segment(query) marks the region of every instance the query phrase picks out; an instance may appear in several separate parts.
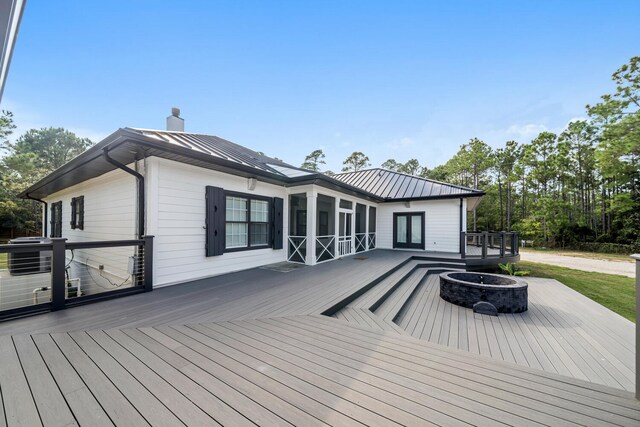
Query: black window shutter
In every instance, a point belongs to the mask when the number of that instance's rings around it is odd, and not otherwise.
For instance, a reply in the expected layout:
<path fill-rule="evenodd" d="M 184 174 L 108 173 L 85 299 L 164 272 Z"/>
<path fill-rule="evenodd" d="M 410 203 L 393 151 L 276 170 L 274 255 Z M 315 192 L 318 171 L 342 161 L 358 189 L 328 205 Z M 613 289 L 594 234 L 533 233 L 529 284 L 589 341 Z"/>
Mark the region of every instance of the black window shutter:
<path fill-rule="evenodd" d="M 77 225 L 80 230 L 84 230 L 84 196 L 80 196 L 79 201 L 79 205 L 78 210 L 79 208 L 78 217 L 78 223 Z"/>
<path fill-rule="evenodd" d="M 50 209 L 50 237 L 56 237 L 56 220 L 57 222 L 56 213 L 56 204 L 52 202 Z"/>
<path fill-rule="evenodd" d="M 218 187 L 208 186 L 206 188 L 206 257 L 221 255 L 224 253 L 225 243 L 225 200 L 224 190 Z"/>
<path fill-rule="evenodd" d="M 71 203 L 71 218 L 70 223 L 71 229 L 75 229 L 76 227 L 76 217 L 77 213 L 76 204 L 76 198 L 72 198 Z"/>
<path fill-rule="evenodd" d="M 273 202 L 274 210 L 274 214 L 273 218 L 274 222 L 273 243 L 273 249 L 283 249 L 283 199 L 281 198 L 275 197 Z"/>

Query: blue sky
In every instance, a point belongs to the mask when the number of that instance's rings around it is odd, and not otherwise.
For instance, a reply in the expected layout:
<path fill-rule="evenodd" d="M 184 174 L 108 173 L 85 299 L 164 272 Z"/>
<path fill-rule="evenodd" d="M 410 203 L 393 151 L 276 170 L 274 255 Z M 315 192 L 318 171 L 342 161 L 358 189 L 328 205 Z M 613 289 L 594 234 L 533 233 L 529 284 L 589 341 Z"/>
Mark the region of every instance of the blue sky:
<path fill-rule="evenodd" d="M 542 130 L 560 131 L 572 119 L 585 116 L 584 104 L 597 102 L 599 96 L 612 91 L 611 73 L 639 52 L 637 30 L 640 1 L 386 1 L 109 1 L 105 2 L 29 0 L 24 14 L 1 107 L 13 111 L 19 134 L 32 127 L 60 126 L 97 140 L 124 126 L 162 129 L 172 105 L 181 108 L 187 131 L 214 134 L 298 165 L 310 151 L 321 147 L 327 155 L 327 168 L 335 171 L 352 151 L 364 151 L 376 167 L 388 158 L 404 161 L 414 157 L 429 168 L 446 161 L 468 138 L 479 137 L 495 147 L 512 138 L 525 143 Z"/>

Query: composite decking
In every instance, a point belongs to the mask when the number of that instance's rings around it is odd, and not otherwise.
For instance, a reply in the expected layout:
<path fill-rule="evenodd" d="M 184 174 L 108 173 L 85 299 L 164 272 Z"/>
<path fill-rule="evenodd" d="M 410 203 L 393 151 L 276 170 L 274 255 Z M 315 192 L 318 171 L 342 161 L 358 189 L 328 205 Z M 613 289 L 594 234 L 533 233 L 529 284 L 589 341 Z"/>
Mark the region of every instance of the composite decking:
<path fill-rule="evenodd" d="M 397 296 L 392 308 L 385 308 L 384 301 L 374 307 L 390 313 L 400 308 L 406 317 L 425 280 L 407 281 L 396 287 L 384 281 L 412 262 L 406 252 L 372 251 L 362 260 L 346 259 L 285 273 L 258 269 L 158 290 L 144 294 L 0 324 L 0 415 L 0 425 L 357 425 L 640 425 L 640 404 L 629 391 L 514 363 L 409 336 L 367 308 L 355 308 L 368 292 L 384 295 L 377 285 L 395 288 L 393 293 L 404 292 L 406 305 Z M 346 305 L 363 324 L 319 315 Z M 610 316 L 594 308 L 584 316 Z M 549 311 L 567 308 L 554 306 Z"/>
<path fill-rule="evenodd" d="M 447 302 L 439 297 L 438 275 L 431 275 L 422 284 L 396 323 L 414 337 L 481 355 L 551 372 L 632 391 L 635 387 L 635 328 L 634 324 L 573 290 L 551 279 L 525 278 L 529 284 L 529 311 L 518 314 L 502 314 L 498 317 L 476 314 L 471 310 Z"/>

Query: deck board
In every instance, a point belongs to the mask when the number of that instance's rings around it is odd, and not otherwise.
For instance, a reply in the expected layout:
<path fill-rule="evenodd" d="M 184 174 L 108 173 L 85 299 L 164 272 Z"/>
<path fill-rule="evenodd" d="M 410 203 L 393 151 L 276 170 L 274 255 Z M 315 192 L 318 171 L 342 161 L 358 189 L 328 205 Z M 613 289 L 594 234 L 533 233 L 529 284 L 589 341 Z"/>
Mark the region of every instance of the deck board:
<path fill-rule="evenodd" d="M 520 315 L 483 316 L 439 299 L 438 276 L 419 268 L 397 287 L 398 281 L 423 261 L 408 260 L 410 252 L 372 251 L 362 262 L 351 258 L 283 273 L 259 268 L 120 299 L 0 324 L 0 427 L 6 425 L 252 425 L 611 425 L 636 426 L 640 424 L 640 403 L 632 396 L 634 365 L 633 324 L 553 280 L 530 279 L 531 311 Z M 352 302 L 332 318 L 319 314 L 347 300 Z M 390 273 L 391 280 L 377 280 L 381 275 Z"/>
<path fill-rule="evenodd" d="M 427 279 L 398 322 L 412 336 L 424 340 L 445 345 L 516 364 L 628 390 L 634 390 L 635 361 L 632 349 L 634 324 L 561 284 L 547 279 L 527 278 L 529 282 L 529 311 L 519 314 L 503 314 L 498 317 L 476 314 L 472 310 L 455 306 L 439 298 L 435 276 Z M 466 334 L 460 334 L 462 324 L 460 310 L 465 312 Z"/>

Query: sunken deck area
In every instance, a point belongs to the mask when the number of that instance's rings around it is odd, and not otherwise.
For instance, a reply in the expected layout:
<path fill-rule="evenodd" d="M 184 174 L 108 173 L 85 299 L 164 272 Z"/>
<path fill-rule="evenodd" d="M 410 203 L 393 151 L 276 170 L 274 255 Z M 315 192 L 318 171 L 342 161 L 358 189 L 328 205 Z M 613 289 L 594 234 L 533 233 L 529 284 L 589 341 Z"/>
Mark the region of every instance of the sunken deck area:
<path fill-rule="evenodd" d="M 530 312 L 487 318 L 435 298 L 432 286 L 436 272 L 464 267 L 455 259 L 411 259 L 411 253 L 378 250 L 312 267 L 301 267 L 289 272 L 255 269 L 157 290 L 153 292 L 42 315 L 0 323 L 0 425 L 409 425 L 640 425 L 640 404 L 632 395 L 633 324 L 552 280 L 530 280 Z"/>

